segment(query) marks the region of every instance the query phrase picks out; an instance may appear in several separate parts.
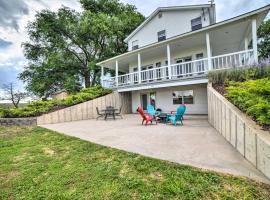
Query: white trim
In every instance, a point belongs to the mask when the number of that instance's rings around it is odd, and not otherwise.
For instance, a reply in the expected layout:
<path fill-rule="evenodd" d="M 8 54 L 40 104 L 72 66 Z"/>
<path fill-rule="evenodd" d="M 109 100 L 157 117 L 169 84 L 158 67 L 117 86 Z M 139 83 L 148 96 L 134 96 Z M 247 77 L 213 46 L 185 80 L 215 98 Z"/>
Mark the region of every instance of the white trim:
<path fill-rule="evenodd" d="M 138 82 L 141 83 L 141 56 L 139 52 L 138 55 Z"/>
<path fill-rule="evenodd" d="M 258 56 L 257 41 L 257 23 L 255 18 L 253 19 L 252 20 L 252 39 L 254 54 L 254 60 L 257 64 L 258 60 Z"/>
<path fill-rule="evenodd" d="M 104 83 L 103 85 L 104 75 L 104 68 L 105 67 L 101 66 L 101 84 L 103 87 Z"/>
<path fill-rule="evenodd" d="M 197 84 L 208 83 L 208 79 L 207 79 L 203 78 L 205 79 L 193 80 L 182 81 L 172 82 L 151 85 L 147 85 L 131 88 L 120 88 L 116 90 L 119 92 L 133 91 L 140 90 L 148 89 L 161 88 L 176 86 L 191 85 Z"/>
<path fill-rule="evenodd" d="M 199 33 L 205 32 L 218 27 L 240 20 L 245 19 L 254 15 L 256 15 L 265 11 L 269 11 L 270 9 L 270 4 L 266 6 L 238 16 L 219 22 L 212 25 L 207 26 L 195 31 L 188 32 L 168 39 L 160 42 L 151 44 L 147 46 L 145 46 L 136 50 L 127 52 L 123 54 L 119 55 L 97 63 L 97 65 L 100 65 L 113 60 L 129 55 L 136 54 L 144 50 L 149 49 L 153 47 L 164 46 L 162 45 L 167 44 L 179 39 L 192 35 Z"/>
<path fill-rule="evenodd" d="M 171 45 L 167 44 L 167 57 L 168 67 L 168 71 L 169 79 L 171 79 L 171 57 L 170 46 Z"/>
<path fill-rule="evenodd" d="M 118 88 L 118 76 L 119 78 L 118 73 L 118 60 L 116 60 L 115 63 L 115 77 L 116 85 Z"/>
<path fill-rule="evenodd" d="M 207 51 L 208 65 L 208 70 L 212 70 L 211 54 L 211 49 L 210 38 L 209 33 L 210 32 L 206 33 L 206 41 Z"/>

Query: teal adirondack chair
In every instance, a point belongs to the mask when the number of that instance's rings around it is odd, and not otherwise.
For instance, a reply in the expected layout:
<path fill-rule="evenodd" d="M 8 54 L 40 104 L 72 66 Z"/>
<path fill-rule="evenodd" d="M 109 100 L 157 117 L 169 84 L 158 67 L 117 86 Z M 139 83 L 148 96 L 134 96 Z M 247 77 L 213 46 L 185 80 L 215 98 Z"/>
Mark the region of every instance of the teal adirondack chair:
<path fill-rule="evenodd" d="M 172 116 L 170 116 L 168 117 L 168 121 L 169 121 L 175 126 L 177 125 L 177 121 L 180 121 L 182 126 L 183 124 L 182 119 L 183 121 L 183 116 L 186 110 L 186 106 L 184 105 L 182 105 L 178 107 L 177 110 L 176 115 Z"/>
<path fill-rule="evenodd" d="M 156 110 L 155 110 L 153 105 L 149 104 L 148 106 L 147 104 L 147 113 L 151 115 L 151 116 L 155 116 L 156 112 Z"/>

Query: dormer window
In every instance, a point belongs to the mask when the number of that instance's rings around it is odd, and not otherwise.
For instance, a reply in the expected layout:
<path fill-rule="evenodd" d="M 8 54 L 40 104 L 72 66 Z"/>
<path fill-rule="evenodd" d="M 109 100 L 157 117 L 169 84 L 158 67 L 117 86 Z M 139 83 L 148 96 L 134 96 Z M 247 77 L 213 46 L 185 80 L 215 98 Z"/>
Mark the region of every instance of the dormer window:
<path fill-rule="evenodd" d="M 191 25 L 192 31 L 194 31 L 202 28 L 202 22 L 201 17 L 196 18 L 191 20 Z"/>
<path fill-rule="evenodd" d="M 139 45 L 138 40 L 136 40 L 132 42 L 132 50 L 135 50 L 139 48 Z"/>
<path fill-rule="evenodd" d="M 158 37 L 158 42 L 165 40 L 166 40 L 166 32 L 167 31 L 163 30 L 161 31 L 160 31 L 157 33 Z"/>

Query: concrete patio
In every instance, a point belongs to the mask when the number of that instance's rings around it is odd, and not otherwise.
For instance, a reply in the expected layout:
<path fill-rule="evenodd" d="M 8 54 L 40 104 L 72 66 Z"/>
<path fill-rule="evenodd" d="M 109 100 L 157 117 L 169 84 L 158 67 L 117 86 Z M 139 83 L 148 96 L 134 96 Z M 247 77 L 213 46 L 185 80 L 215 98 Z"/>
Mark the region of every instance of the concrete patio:
<path fill-rule="evenodd" d="M 261 181 L 269 183 L 268 179 L 252 165 L 246 160 L 213 128 L 209 124 L 206 116 L 186 116 L 184 122 L 184 126 L 179 126 L 175 127 L 171 125 L 159 124 L 158 125 L 142 126 L 140 115 L 125 115 L 124 119 L 112 120 L 87 120 L 63 123 L 45 125 L 41 126 L 49 129 L 95 143 L 151 157 L 175 162 L 190 165 L 204 169 L 208 169 L 231 174 L 249 177 Z"/>

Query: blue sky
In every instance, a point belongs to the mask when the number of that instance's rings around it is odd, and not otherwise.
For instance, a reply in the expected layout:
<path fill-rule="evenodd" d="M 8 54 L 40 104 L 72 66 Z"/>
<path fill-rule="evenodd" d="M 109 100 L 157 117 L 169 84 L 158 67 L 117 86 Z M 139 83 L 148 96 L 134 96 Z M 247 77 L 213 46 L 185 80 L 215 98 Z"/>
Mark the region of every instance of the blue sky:
<path fill-rule="evenodd" d="M 28 22 L 33 20 L 36 12 L 46 8 L 55 11 L 63 5 L 70 7 L 79 11 L 81 10 L 78 0 L 0 0 L 0 87 L 5 83 L 12 82 L 16 82 L 18 86 L 22 88 L 23 84 L 19 81 L 17 79 L 18 74 L 22 71 L 27 62 L 23 55 L 23 50 L 20 44 L 28 39 L 25 28 Z M 216 0 L 217 21 L 221 21 L 238 15 L 258 8 L 266 5 L 270 3 L 270 0 Z M 208 3 L 208 0 L 154 0 L 120 0 L 123 2 L 135 5 L 140 12 L 147 16 L 151 14 L 157 7 L 196 4 Z"/>

